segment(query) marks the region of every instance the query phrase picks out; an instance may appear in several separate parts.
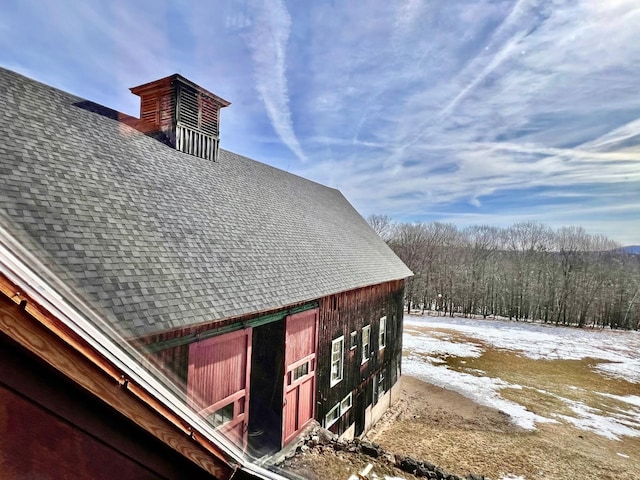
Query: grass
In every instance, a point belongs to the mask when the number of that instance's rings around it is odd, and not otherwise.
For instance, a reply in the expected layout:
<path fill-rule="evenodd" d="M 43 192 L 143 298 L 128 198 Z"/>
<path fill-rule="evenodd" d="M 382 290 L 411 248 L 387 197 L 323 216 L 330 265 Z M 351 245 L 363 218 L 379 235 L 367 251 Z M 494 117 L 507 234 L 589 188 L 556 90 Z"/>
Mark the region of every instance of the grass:
<path fill-rule="evenodd" d="M 467 471 L 478 471 L 495 478 L 508 474 L 521 475 L 528 479 L 572 479 L 576 478 L 629 479 L 640 479 L 640 438 L 624 436 L 613 440 L 579 428 L 557 416 L 578 417 L 570 407 L 571 402 L 580 402 L 600 415 L 618 415 L 633 408 L 627 403 L 598 394 L 605 393 L 621 396 L 640 394 L 640 386 L 620 379 L 605 377 L 593 369 L 601 360 L 588 358 L 580 360 L 538 360 L 529 358 L 510 350 L 498 349 L 460 333 L 439 328 L 437 332 L 449 334 L 448 341 L 461 343 L 468 342 L 482 346 L 483 352 L 478 358 L 442 356 L 441 358 L 450 369 L 478 376 L 498 378 L 523 388 L 504 387 L 499 393 L 503 398 L 512 401 L 541 416 L 558 419 L 558 424 L 539 424 L 536 431 L 528 432 L 494 421 L 494 428 L 476 428 L 483 422 L 473 421 L 461 422 L 456 419 L 456 412 L 427 399 L 418 407 L 421 421 L 417 432 L 415 421 L 403 424 L 403 419 L 387 430 L 379 441 L 384 445 L 403 447 L 394 438 L 405 437 L 407 445 L 416 445 L 419 453 L 462 475 Z M 420 327 L 421 332 L 430 332 L 429 327 Z M 490 415 L 485 412 L 477 416 Z"/>

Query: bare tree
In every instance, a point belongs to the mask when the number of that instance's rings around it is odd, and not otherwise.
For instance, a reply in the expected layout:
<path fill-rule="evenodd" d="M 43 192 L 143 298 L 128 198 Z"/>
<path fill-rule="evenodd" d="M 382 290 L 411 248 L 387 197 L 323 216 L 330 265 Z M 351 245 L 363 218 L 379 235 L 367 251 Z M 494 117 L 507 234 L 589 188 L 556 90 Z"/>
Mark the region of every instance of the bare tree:
<path fill-rule="evenodd" d="M 539 321 L 567 325 L 638 329 L 640 325 L 640 256 L 623 253 L 617 244 L 604 236 L 590 235 L 581 227 L 563 227 L 555 231 L 544 225 L 531 222 L 519 223 L 507 228 L 475 226 L 460 230 L 453 224 L 436 222 L 395 224 L 388 216 L 370 216 L 369 221 L 416 275 L 407 282 L 406 292 L 407 308 L 419 306 L 424 310 L 433 308 L 450 315 L 457 313 L 465 315 L 502 316 L 525 321 Z"/>
<path fill-rule="evenodd" d="M 395 225 L 391 218 L 387 215 L 378 215 L 372 214 L 367 217 L 367 221 L 376 233 L 384 240 L 388 242 L 392 236 Z"/>

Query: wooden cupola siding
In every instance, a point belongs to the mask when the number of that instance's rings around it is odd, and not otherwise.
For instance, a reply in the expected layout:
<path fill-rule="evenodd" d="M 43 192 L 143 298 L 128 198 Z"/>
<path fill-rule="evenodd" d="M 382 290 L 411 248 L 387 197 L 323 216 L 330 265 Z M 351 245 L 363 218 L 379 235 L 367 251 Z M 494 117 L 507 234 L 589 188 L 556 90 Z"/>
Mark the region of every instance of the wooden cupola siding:
<path fill-rule="evenodd" d="M 161 135 L 163 141 L 182 152 L 210 160 L 215 161 L 218 155 L 220 139 L 220 109 L 230 105 L 230 103 L 193 83 L 180 75 L 176 74 L 153 82 L 132 88 L 131 92 L 141 97 L 139 129 L 150 135 Z"/>

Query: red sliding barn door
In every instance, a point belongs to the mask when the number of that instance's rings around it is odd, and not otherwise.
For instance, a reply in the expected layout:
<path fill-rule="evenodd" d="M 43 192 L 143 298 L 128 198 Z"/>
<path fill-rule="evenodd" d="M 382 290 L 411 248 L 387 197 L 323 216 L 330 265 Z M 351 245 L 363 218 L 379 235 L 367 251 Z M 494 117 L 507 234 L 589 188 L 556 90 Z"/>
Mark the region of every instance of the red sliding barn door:
<path fill-rule="evenodd" d="M 244 330 L 222 335 L 191 344 L 189 348 L 189 358 L 187 388 L 187 396 L 189 405 L 241 447 L 246 449 L 248 419 L 252 329 Z"/>
<path fill-rule="evenodd" d="M 285 369 L 283 397 L 283 429 L 282 442 L 283 446 L 287 443 L 314 418 L 315 410 L 315 383 L 318 309 L 315 309 L 286 317 L 285 340 Z"/>

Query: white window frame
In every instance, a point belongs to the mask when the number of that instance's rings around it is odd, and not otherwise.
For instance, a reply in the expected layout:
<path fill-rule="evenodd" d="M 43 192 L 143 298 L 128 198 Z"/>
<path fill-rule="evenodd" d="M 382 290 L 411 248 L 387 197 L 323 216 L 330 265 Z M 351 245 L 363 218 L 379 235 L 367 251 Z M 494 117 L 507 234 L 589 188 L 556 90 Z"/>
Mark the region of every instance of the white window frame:
<path fill-rule="evenodd" d="M 373 395 L 372 402 L 374 405 L 378 403 L 383 396 L 385 395 L 386 391 L 384 388 L 384 373 L 381 369 L 381 371 L 373 376 Z"/>
<path fill-rule="evenodd" d="M 357 341 L 357 330 L 355 330 L 350 333 L 350 350 L 356 349 L 357 347 L 358 342 Z"/>
<path fill-rule="evenodd" d="M 344 414 L 352 408 L 353 404 L 353 395 L 351 391 L 344 399 L 335 405 L 325 416 L 325 428 L 328 428 L 338 421 Z M 335 418 L 331 419 L 334 414 Z"/>
<path fill-rule="evenodd" d="M 380 318 L 379 325 L 379 350 L 385 349 L 386 345 L 386 324 L 387 318 L 388 317 L 384 316 Z"/>
<path fill-rule="evenodd" d="M 351 409 L 353 405 L 353 397 L 352 393 L 350 393 L 341 401 L 340 406 L 340 416 L 344 415 L 347 411 Z"/>
<path fill-rule="evenodd" d="M 328 428 L 339 420 L 341 416 L 340 411 L 341 403 L 337 403 L 325 416 L 325 428 Z M 335 418 L 331 419 L 330 418 L 335 412 Z"/>
<path fill-rule="evenodd" d="M 332 387 L 339 383 L 343 379 L 344 367 L 344 335 L 339 337 L 332 341 L 331 356 L 330 381 L 330 387 Z M 334 372 L 334 366 L 337 362 L 339 368 Z M 334 359 L 334 354 L 339 353 L 339 357 Z M 339 343 L 339 351 L 336 351 L 336 347 Z"/>
<path fill-rule="evenodd" d="M 371 325 L 365 325 L 362 330 L 362 339 L 361 364 L 365 364 L 369 359 L 371 352 L 371 340 L 370 336 L 371 330 Z M 366 337 L 367 341 L 365 344 L 365 338 Z M 366 344 L 366 349 L 365 347 Z"/>

